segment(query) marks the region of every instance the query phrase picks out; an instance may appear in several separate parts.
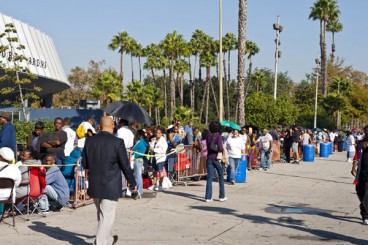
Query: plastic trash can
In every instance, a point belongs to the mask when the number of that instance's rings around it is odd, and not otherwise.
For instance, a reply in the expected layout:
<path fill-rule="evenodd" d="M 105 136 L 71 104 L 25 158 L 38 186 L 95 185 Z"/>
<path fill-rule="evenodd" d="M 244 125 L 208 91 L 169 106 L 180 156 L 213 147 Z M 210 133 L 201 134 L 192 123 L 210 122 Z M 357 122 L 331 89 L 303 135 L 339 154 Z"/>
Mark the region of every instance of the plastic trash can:
<path fill-rule="evenodd" d="M 244 161 L 242 157 L 241 159 L 238 166 L 236 173 L 235 180 L 236 183 L 245 183 L 246 181 L 247 165 L 247 159 L 246 157 Z"/>
<path fill-rule="evenodd" d="M 308 162 L 314 162 L 315 147 L 316 146 L 308 144 L 310 145 L 304 145 L 303 150 L 303 161 Z"/>

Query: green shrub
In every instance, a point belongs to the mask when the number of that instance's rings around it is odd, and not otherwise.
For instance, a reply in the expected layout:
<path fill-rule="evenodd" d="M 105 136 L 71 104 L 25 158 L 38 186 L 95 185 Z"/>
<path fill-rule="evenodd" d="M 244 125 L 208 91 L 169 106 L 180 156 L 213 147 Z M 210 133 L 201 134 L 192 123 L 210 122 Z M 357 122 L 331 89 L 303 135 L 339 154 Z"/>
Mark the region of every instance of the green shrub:
<path fill-rule="evenodd" d="M 27 141 L 29 133 L 33 131 L 34 130 L 34 126 L 37 121 L 30 121 L 30 122 L 14 120 L 13 123 L 14 126 L 16 130 L 16 139 L 17 143 L 20 143 L 25 145 Z M 53 120 L 41 120 L 43 121 L 45 125 L 44 132 L 47 133 L 52 132 L 54 129 Z"/>

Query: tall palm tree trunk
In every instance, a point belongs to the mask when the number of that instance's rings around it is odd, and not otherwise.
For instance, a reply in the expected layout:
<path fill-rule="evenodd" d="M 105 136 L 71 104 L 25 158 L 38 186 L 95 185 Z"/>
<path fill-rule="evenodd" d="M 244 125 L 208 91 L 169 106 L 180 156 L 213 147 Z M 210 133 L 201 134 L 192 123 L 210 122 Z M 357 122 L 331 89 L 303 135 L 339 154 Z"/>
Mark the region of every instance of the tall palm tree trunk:
<path fill-rule="evenodd" d="M 327 57 L 326 50 L 327 52 L 326 41 L 326 21 L 324 21 L 323 42 L 323 55 L 321 59 L 323 64 L 323 78 L 324 92 L 324 96 L 327 96 L 328 89 L 327 78 Z"/>
<path fill-rule="evenodd" d="M 131 65 L 132 79 L 132 83 L 134 80 L 134 74 L 133 61 L 133 57 L 131 53 L 130 57 Z"/>
<path fill-rule="evenodd" d="M 248 92 L 252 79 L 251 75 L 252 71 L 252 57 L 250 54 L 249 59 L 248 78 L 247 87 L 245 91 L 245 99 L 247 96 Z"/>
<path fill-rule="evenodd" d="M 138 58 L 139 66 L 139 74 L 140 82 L 142 85 L 142 76 L 141 61 L 141 57 L 139 54 Z"/>
<path fill-rule="evenodd" d="M 202 120 L 202 116 L 205 102 L 205 98 L 207 97 L 207 86 L 209 86 L 209 84 L 207 80 L 206 81 L 204 88 L 203 96 L 201 105 L 200 110 L 200 120 Z"/>
<path fill-rule="evenodd" d="M 210 78 L 210 85 L 212 93 L 212 97 L 213 96 L 216 109 L 216 111 L 219 118 L 219 111 L 218 107 L 217 100 L 213 86 L 212 81 Z"/>
<path fill-rule="evenodd" d="M 335 37 L 334 39 L 335 34 L 334 36 L 335 32 L 333 30 L 332 32 L 332 39 L 331 54 L 331 60 L 332 64 L 334 63 L 334 59 L 335 47 Z"/>
<path fill-rule="evenodd" d="M 155 75 L 153 67 L 151 67 L 151 69 L 152 79 L 155 86 L 157 86 L 156 82 Z"/>
<path fill-rule="evenodd" d="M 232 50 L 229 50 L 228 53 L 228 79 L 229 83 L 231 79 L 230 68 L 230 51 Z"/>
<path fill-rule="evenodd" d="M 184 95 L 183 97 L 184 91 L 184 73 L 182 72 L 180 76 L 180 103 L 181 101 L 180 105 L 183 106 L 183 101 Z"/>
<path fill-rule="evenodd" d="M 166 70 L 164 67 L 163 71 L 164 85 L 164 114 L 167 119 L 167 92 L 166 77 Z"/>
<path fill-rule="evenodd" d="M 209 101 L 209 95 L 210 79 L 210 68 L 208 65 L 206 68 L 206 85 L 207 83 L 206 90 L 207 90 L 206 93 L 206 106 L 205 123 L 207 126 L 208 122 L 208 117 Z"/>
<path fill-rule="evenodd" d="M 123 96 L 124 88 L 124 84 L 123 77 L 124 79 L 123 70 L 123 48 L 120 53 L 120 77 L 122 88 L 121 93 Z"/>
<path fill-rule="evenodd" d="M 229 98 L 229 91 L 227 79 L 226 66 L 226 61 L 227 60 L 223 59 L 223 63 L 224 77 L 224 82 L 226 91 L 227 105 L 226 109 L 227 113 L 226 113 L 228 121 L 230 119 Z"/>
<path fill-rule="evenodd" d="M 170 76 L 170 111 L 170 121 L 172 121 L 174 117 L 175 109 L 175 88 L 174 71 L 174 56 L 172 53 L 171 59 Z"/>
<path fill-rule="evenodd" d="M 194 114 L 195 106 L 195 95 L 196 79 L 196 70 L 198 58 L 198 56 L 196 53 L 195 58 L 194 71 L 193 75 L 193 79 L 192 96 L 191 107 Z"/>
<path fill-rule="evenodd" d="M 238 49 L 239 47 L 238 54 L 238 72 L 237 70 L 238 76 L 237 78 L 238 82 L 238 104 L 237 111 L 238 109 L 237 122 L 241 125 L 245 125 L 245 94 L 244 96 L 245 90 L 245 68 L 246 34 L 246 22 L 247 0 L 239 0 L 239 5 L 238 28 Z"/>

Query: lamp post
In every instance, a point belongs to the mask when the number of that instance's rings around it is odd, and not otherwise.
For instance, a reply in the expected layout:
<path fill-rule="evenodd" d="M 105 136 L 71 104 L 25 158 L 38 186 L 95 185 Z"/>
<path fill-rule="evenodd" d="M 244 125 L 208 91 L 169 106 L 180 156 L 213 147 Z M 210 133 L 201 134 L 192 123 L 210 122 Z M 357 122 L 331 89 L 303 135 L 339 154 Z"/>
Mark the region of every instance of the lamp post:
<path fill-rule="evenodd" d="M 223 57 L 222 48 L 222 0 L 219 0 L 219 121 L 223 121 L 223 87 L 222 68 L 222 61 Z"/>
<path fill-rule="evenodd" d="M 283 28 L 279 23 L 280 16 L 277 16 L 277 23 L 275 23 L 273 24 L 273 28 L 276 32 L 276 37 L 275 41 L 276 45 L 275 58 L 275 71 L 274 88 L 274 97 L 275 101 L 277 97 L 277 83 L 278 65 L 278 60 L 281 56 L 281 51 L 279 51 L 280 41 L 280 33 L 282 32 Z"/>
<path fill-rule="evenodd" d="M 314 117 L 314 128 L 317 128 L 317 109 L 318 93 L 318 79 L 319 75 L 320 63 L 321 63 L 319 57 L 316 60 L 315 58 L 315 62 L 317 66 L 315 70 L 316 74 L 316 85 L 315 96 L 315 100 Z"/>

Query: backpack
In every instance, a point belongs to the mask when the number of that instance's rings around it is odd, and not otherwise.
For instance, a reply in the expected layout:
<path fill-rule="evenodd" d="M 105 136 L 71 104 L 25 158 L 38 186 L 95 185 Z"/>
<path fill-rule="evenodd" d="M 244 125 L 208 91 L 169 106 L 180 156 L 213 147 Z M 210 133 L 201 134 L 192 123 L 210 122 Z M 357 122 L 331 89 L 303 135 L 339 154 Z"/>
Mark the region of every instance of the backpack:
<path fill-rule="evenodd" d="M 218 146 L 216 142 L 215 143 L 216 135 L 212 140 L 209 147 L 211 151 L 216 152 L 218 152 Z"/>
<path fill-rule="evenodd" d="M 85 137 L 85 129 L 83 125 L 81 125 L 77 128 L 76 133 L 78 138 L 80 139 Z"/>

